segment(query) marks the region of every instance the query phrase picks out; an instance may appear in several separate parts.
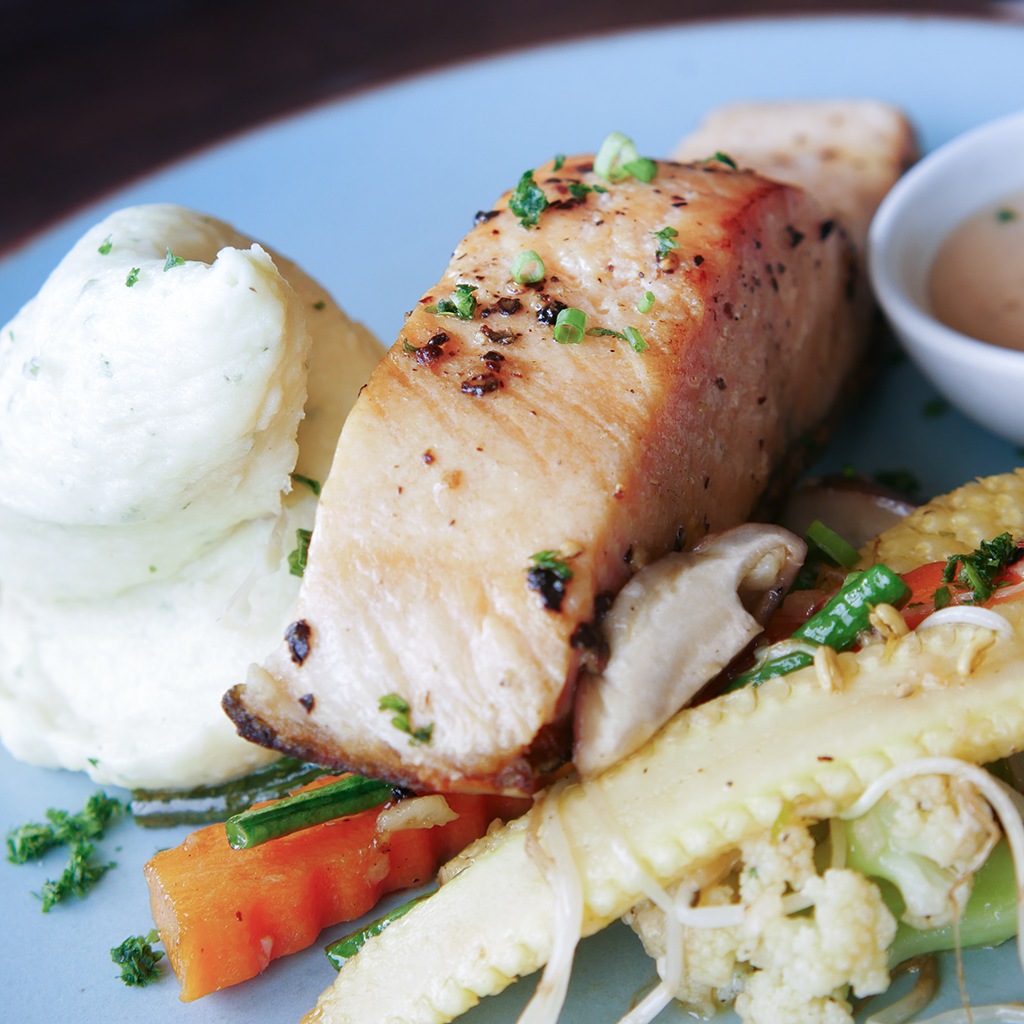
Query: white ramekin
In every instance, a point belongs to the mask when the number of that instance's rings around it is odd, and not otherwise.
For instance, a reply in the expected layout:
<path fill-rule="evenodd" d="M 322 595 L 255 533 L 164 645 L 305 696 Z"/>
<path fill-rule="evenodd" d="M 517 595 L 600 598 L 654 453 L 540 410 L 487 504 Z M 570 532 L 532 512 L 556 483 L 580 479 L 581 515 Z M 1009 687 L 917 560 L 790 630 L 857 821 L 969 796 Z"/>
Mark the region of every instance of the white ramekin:
<path fill-rule="evenodd" d="M 1024 445 L 1024 352 L 1006 349 L 970 338 L 944 325 L 933 316 L 928 297 L 928 276 L 939 245 L 961 221 L 980 208 L 1024 188 L 1024 111 L 989 123 L 953 139 L 921 160 L 899 181 L 882 202 L 871 225 L 868 242 L 869 275 L 878 300 L 907 352 L 943 396 L 963 413 L 1002 437 Z"/>

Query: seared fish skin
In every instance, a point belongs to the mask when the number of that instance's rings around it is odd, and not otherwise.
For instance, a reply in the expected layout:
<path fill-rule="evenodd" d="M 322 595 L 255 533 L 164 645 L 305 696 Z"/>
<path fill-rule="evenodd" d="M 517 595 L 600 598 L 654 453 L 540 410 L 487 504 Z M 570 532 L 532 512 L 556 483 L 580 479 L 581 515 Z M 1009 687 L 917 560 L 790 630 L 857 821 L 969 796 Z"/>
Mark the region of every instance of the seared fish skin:
<path fill-rule="evenodd" d="M 549 202 L 534 228 L 523 227 L 504 196 L 457 248 L 443 280 L 423 298 L 349 415 L 318 511 L 292 637 L 225 697 L 224 706 L 242 736 L 290 754 L 421 788 L 531 792 L 569 752 L 573 687 L 605 596 L 616 593 L 642 562 L 746 519 L 789 447 L 825 418 L 862 352 L 870 310 L 855 252 L 808 193 L 717 162 L 659 164 L 654 181 L 606 182 L 592 174 L 590 156 L 539 167 L 534 176 Z M 588 328 L 640 332 L 646 351 L 608 334 L 559 345 L 552 332 L 558 302 L 586 312 Z M 509 267 L 528 248 L 542 256 L 547 277 L 534 288 L 515 284 Z M 461 284 L 475 288 L 473 319 L 436 315 Z M 573 196 L 572 182 L 608 189 Z M 560 552 L 546 570 L 531 556 Z M 646 314 L 637 312 L 648 291 L 656 299 Z M 571 580 L 556 580 L 561 565 L 572 571 Z"/>

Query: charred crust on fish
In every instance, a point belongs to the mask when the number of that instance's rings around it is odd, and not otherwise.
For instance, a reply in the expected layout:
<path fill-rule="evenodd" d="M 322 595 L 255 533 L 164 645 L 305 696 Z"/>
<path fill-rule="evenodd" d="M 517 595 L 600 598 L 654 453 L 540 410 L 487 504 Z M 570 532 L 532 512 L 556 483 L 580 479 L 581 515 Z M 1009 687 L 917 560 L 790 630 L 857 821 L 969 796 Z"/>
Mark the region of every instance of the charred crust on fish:
<path fill-rule="evenodd" d="M 300 667 L 309 655 L 310 650 L 311 628 L 305 620 L 299 620 L 290 624 L 285 633 L 285 639 L 287 643 L 292 661 Z"/>

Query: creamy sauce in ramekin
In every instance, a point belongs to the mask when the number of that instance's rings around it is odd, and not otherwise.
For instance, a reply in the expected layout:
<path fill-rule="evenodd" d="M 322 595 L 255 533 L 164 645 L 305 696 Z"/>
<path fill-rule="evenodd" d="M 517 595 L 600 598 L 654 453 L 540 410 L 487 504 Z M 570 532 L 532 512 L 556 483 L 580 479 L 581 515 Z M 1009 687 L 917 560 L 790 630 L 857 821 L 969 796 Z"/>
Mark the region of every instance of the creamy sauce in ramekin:
<path fill-rule="evenodd" d="M 1024 190 L 985 207 L 961 222 L 942 244 L 932 265 L 929 282 L 929 296 L 935 316 L 951 328 L 976 339 L 1011 349 L 1024 350 Z"/>

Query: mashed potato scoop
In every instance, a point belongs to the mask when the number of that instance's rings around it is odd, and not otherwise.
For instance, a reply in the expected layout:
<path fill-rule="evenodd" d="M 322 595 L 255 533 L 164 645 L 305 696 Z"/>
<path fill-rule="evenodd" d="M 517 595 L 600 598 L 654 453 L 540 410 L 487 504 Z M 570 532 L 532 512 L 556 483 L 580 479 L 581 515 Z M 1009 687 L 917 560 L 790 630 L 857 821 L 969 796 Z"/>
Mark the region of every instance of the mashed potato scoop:
<path fill-rule="evenodd" d="M 344 417 L 381 353 L 368 331 L 348 320 L 323 289 L 296 267 L 213 218 L 169 204 L 119 210 L 87 232 L 0 335 L 0 736 L 15 756 L 44 765 L 88 770 L 97 781 L 134 785 L 185 786 L 233 777 L 267 760 L 267 754 L 236 738 L 218 699 L 287 623 L 299 586 L 286 561 L 299 529 L 312 529 L 318 484 L 326 478 Z"/>

